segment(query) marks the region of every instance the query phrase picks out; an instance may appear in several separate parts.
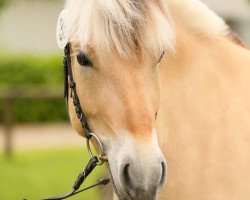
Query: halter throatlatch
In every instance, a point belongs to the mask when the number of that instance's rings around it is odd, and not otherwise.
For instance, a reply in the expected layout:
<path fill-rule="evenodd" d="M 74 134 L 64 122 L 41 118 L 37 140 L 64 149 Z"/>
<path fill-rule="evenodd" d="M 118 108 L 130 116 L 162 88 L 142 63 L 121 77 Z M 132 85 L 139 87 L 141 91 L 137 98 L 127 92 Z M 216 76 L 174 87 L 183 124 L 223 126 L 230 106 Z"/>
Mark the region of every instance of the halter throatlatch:
<path fill-rule="evenodd" d="M 64 68 L 64 96 L 68 105 L 69 98 L 73 98 L 73 104 L 75 108 L 75 111 L 87 138 L 87 147 L 90 157 L 91 157 L 87 165 L 77 178 L 70 192 L 64 195 L 45 199 L 43 200 L 62 200 L 94 187 L 100 185 L 105 185 L 109 183 L 110 179 L 108 178 L 104 178 L 98 181 L 94 184 L 79 191 L 80 186 L 95 168 L 98 165 L 102 165 L 103 163 L 108 161 L 106 155 L 105 157 L 104 149 L 100 140 L 91 130 L 86 117 L 83 111 L 78 97 L 76 88 L 76 84 L 74 80 L 73 75 L 71 63 L 70 44 L 67 44 L 64 50 L 65 55 L 64 56 L 63 66 Z M 94 156 L 89 143 L 91 138 L 95 139 L 96 143 L 99 147 L 101 153 L 98 157 Z"/>

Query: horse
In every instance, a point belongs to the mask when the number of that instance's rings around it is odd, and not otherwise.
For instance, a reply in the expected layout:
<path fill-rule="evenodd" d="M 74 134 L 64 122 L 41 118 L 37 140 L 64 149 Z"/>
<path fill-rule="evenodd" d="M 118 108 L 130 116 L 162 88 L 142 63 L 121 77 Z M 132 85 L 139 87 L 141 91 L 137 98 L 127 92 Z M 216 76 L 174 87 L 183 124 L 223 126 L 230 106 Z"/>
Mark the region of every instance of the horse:
<path fill-rule="evenodd" d="M 111 176 L 115 200 L 209 200 L 214 199 L 237 200 L 250 199 L 250 51 L 222 19 L 199 0 L 66 0 L 62 26 L 63 44 L 70 43 L 72 73 L 80 103 L 90 127 L 99 138 L 108 161 L 107 166 Z M 68 102 L 69 114 L 72 125 L 78 134 L 86 137 L 86 132 L 82 126 L 75 111 L 73 99 L 69 98 Z"/>

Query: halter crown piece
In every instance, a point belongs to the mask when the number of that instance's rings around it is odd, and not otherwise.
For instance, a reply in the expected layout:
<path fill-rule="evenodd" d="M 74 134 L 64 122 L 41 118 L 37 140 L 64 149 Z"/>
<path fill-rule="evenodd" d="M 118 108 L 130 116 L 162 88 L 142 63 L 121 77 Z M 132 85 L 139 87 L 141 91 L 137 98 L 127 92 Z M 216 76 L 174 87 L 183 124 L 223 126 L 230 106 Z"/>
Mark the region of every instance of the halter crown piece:
<path fill-rule="evenodd" d="M 104 153 L 104 150 L 101 142 L 97 135 L 92 132 L 87 119 L 85 115 L 81 106 L 80 101 L 77 94 L 76 85 L 73 76 L 71 61 L 70 46 L 67 35 L 65 33 L 65 18 L 67 15 L 67 10 L 63 10 L 60 15 L 58 20 L 57 27 L 57 39 L 58 45 L 62 50 L 64 47 L 64 58 L 63 62 L 64 74 L 64 97 L 66 101 L 68 107 L 69 98 L 73 98 L 73 103 L 75 110 L 77 116 L 85 133 L 87 143 L 87 147 L 89 155 L 90 155 L 90 159 L 87 165 L 84 169 L 78 176 L 72 187 L 71 191 L 64 195 L 43 199 L 44 200 L 62 200 L 99 185 L 105 185 L 110 182 L 110 178 L 104 178 L 98 181 L 94 184 L 83 189 L 79 190 L 80 186 L 91 173 L 95 168 L 96 166 L 101 165 L 108 160 Z M 92 138 L 95 139 L 97 145 L 99 146 L 100 154 L 99 156 L 94 156 L 89 143 Z"/>

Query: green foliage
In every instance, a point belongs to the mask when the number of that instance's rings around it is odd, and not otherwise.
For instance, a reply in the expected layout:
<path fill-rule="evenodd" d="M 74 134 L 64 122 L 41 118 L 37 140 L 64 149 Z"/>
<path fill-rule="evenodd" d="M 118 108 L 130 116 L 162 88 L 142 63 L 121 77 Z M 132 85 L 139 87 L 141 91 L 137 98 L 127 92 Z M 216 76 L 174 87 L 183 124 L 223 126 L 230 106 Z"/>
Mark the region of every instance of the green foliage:
<path fill-rule="evenodd" d="M 0 199 L 5 200 L 19 200 L 27 198 L 28 199 L 40 199 L 65 193 L 69 191 L 76 177 L 86 164 L 89 158 L 87 154 L 87 150 L 78 149 L 55 150 L 44 150 L 24 152 L 16 154 L 14 156 L 11 160 L 7 160 L 2 156 L 0 154 L 0 176 L 1 174 L 0 183 Z M 99 188 L 95 188 L 71 198 L 72 200 L 83 199 L 100 200 Z M 103 168 L 97 167 L 94 172 L 93 175 L 89 176 L 83 186 L 84 187 L 94 183 L 103 176 Z"/>
<path fill-rule="evenodd" d="M 0 69 L 0 85 L 3 86 L 32 86 L 34 85 L 39 86 L 48 85 L 46 86 L 53 85 L 57 85 L 62 83 L 63 79 L 62 69 L 61 65 L 62 61 L 60 56 L 44 57 L 37 57 L 28 55 L 22 56 L 9 55 L 1 56 Z"/>
<path fill-rule="evenodd" d="M 50 100 L 26 100 L 22 99 L 24 100 L 17 100 L 14 105 L 14 116 L 17 122 L 27 122 L 51 122 L 66 121 L 68 120 L 68 116 L 64 100 L 54 100 L 56 99 Z"/>
<path fill-rule="evenodd" d="M 0 0 L 0 10 L 4 7 L 7 2 L 7 0 Z"/>
<path fill-rule="evenodd" d="M 50 88 L 56 86 L 63 88 L 63 77 L 62 60 L 61 56 L 41 57 L 27 55 L 25 56 L 2 55 L 0 59 L 0 88 L 4 88 L 31 87 L 46 87 Z M 36 100 L 19 99 L 15 101 L 13 107 L 15 120 L 18 122 L 33 122 L 64 121 L 68 119 L 68 117 L 64 99 L 63 98 L 63 91 L 62 94 L 62 98 L 59 100 L 52 99 L 44 100 L 34 99 Z M 4 104 L 0 102 L 0 123 L 3 119 L 3 108 Z"/>

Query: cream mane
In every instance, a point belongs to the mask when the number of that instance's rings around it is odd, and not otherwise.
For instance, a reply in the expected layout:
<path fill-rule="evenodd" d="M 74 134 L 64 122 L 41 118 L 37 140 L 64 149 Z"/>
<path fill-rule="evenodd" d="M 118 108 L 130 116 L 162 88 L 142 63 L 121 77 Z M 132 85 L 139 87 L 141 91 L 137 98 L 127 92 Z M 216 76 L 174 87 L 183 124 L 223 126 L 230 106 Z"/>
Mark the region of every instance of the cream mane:
<path fill-rule="evenodd" d="M 169 9 L 174 18 L 177 20 L 188 29 L 196 34 L 201 37 L 211 37 L 215 38 L 219 36 L 227 37 L 229 39 L 242 46 L 246 46 L 245 45 L 242 40 L 238 37 L 236 33 L 232 31 L 230 27 L 226 24 L 224 20 L 216 14 L 206 5 L 199 0 L 167 0 L 169 3 Z"/>
<path fill-rule="evenodd" d="M 227 36 L 229 34 L 230 30 L 230 29 L 223 19 L 216 14 L 206 5 L 199 0 L 167 0 L 169 3 L 169 8 L 174 16 L 180 23 L 191 31 L 196 33 L 202 36 L 209 37 L 223 36 Z"/>
<path fill-rule="evenodd" d="M 66 5 L 69 14 L 66 20 L 66 31 L 71 41 L 79 41 L 82 47 L 89 45 L 93 46 L 98 53 L 102 54 L 116 50 L 122 57 L 130 57 L 138 54 L 142 48 L 146 49 L 159 56 L 163 51 L 174 51 L 175 47 L 175 34 L 172 25 L 171 17 L 176 17 L 181 23 L 192 31 L 204 36 L 229 35 L 229 29 L 223 20 L 215 14 L 206 6 L 198 0 L 111 0 L 67 0 Z"/>

